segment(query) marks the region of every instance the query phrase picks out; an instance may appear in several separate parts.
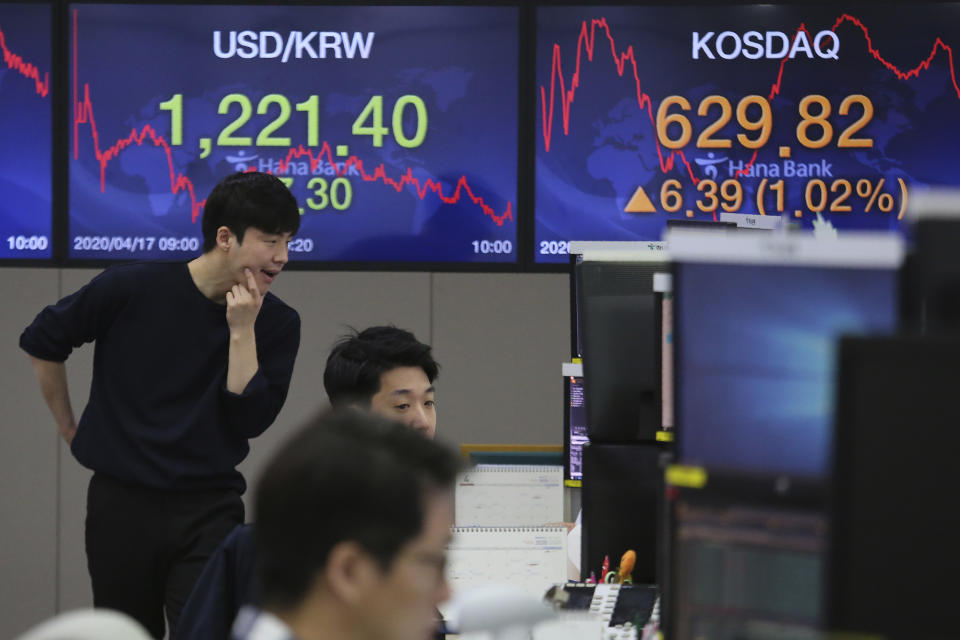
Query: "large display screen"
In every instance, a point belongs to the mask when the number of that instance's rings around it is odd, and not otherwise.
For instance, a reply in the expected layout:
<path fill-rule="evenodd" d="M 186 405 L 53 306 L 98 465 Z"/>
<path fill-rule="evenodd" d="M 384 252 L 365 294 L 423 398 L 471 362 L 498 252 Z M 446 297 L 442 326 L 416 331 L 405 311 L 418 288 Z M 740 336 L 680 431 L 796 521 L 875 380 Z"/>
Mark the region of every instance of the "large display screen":
<path fill-rule="evenodd" d="M 51 18 L 49 5 L 0 3 L 0 128 L 0 254 L 0 258 L 50 258 L 52 254 L 52 184 L 51 45 Z"/>
<path fill-rule="evenodd" d="M 724 212 L 786 216 L 804 229 L 820 225 L 837 229 L 900 229 L 911 189 L 918 185 L 960 184 L 953 160 L 960 141 L 960 93 L 953 52 L 960 43 L 960 3 L 938 4 L 688 6 L 542 7 L 537 10 L 537 84 L 535 258 L 537 262 L 566 262 L 569 240 L 657 240 L 670 218 L 715 220 Z"/>
<path fill-rule="evenodd" d="M 200 254 L 200 222 L 205 196 L 222 177 L 239 170 L 271 171 L 287 182 L 301 205 L 302 225 L 290 247 L 292 260 L 433 263 L 516 262 L 516 224 L 518 71 L 518 11 L 517 7 L 363 6 L 243 6 L 75 4 L 70 6 L 72 113 L 69 156 L 69 257 L 84 259 L 182 259 Z"/>

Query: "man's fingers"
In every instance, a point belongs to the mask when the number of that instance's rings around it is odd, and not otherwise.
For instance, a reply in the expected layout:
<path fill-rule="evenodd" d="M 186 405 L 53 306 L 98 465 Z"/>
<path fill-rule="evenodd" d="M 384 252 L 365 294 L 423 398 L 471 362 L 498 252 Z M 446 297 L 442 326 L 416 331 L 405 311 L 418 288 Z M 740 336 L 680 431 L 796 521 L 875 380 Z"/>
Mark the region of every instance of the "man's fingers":
<path fill-rule="evenodd" d="M 244 272 L 246 276 L 248 290 L 255 299 L 259 299 L 259 292 L 254 275 L 251 269 L 245 268 Z"/>
<path fill-rule="evenodd" d="M 243 285 L 239 284 L 234 284 L 230 290 L 226 294 L 226 300 L 228 305 L 231 306 L 241 304 L 244 299 L 250 297 Z"/>

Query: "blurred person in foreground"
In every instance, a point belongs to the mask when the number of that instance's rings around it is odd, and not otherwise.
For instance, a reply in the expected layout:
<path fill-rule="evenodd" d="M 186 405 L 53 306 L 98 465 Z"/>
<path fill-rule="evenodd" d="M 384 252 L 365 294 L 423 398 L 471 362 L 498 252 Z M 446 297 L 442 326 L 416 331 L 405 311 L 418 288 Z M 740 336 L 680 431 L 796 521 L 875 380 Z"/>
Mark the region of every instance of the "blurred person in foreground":
<path fill-rule="evenodd" d="M 368 413 L 349 409 L 332 412 L 315 419 L 280 449 L 265 469 L 256 490 L 254 508 L 257 525 L 256 570 L 260 586 L 260 608 L 243 607 L 233 626 L 233 640 L 428 640 L 436 632 L 436 606 L 451 595 L 443 573 L 453 518 L 453 487 L 462 462 L 454 452 L 408 428 Z"/>

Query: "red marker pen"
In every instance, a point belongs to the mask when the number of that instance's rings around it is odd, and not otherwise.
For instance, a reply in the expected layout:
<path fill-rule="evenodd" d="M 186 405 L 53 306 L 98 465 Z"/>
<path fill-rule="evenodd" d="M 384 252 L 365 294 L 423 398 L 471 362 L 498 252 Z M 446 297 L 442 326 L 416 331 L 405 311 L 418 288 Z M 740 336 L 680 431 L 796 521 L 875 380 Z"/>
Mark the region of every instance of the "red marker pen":
<path fill-rule="evenodd" d="M 607 575 L 610 573 L 610 564 L 609 555 L 605 555 L 602 565 L 601 570 L 600 582 L 605 584 Z"/>

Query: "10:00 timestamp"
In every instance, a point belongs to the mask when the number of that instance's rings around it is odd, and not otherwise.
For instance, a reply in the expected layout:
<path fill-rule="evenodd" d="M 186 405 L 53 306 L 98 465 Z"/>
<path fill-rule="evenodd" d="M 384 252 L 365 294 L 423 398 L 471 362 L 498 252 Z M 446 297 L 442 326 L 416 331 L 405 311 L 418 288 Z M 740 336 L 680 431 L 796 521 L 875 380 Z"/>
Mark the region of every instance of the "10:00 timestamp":
<path fill-rule="evenodd" d="M 46 250 L 49 246 L 49 240 L 47 236 L 41 235 L 26 236 L 20 235 L 6 237 L 9 250 L 26 251 L 41 251 Z"/>
<path fill-rule="evenodd" d="M 471 242 L 474 253 L 486 255 L 491 254 L 509 254 L 513 252 L 513 245 L 511 241 L 507 240 L 475 240 Z"/>

